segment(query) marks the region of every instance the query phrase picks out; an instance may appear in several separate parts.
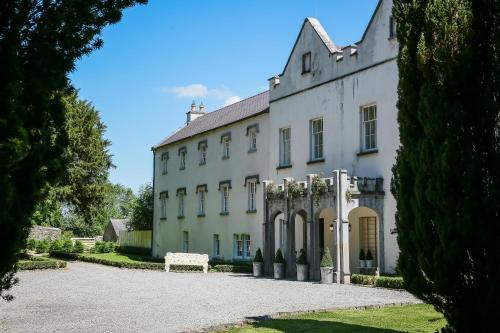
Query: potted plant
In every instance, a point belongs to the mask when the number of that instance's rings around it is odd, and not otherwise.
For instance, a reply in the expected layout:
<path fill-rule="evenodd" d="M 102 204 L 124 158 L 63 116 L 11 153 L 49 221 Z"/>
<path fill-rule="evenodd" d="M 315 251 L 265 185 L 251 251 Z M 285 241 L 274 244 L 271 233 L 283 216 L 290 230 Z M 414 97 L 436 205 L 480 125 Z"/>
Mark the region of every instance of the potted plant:
<path fill-rule="evenodd" d="M 284 278 L 285 268 L 285 262 L 282 253 L 280 249 L 278 249 L 275 256 L 274 261 L 274 278 L 276 279 L 280 279 Z"/>
<path fill-rule="evenodd" d="M 263 258 L 262 253 L 260 248 L 258 248 L 254 257 L 253 262 L 253 276 L 256 277 L 261 277 L 263 274 Z"/>
<path fill-rule="evenodd" d="M 362 268 L 366 267 L 366 260 L 365 253 L 363 249 L 361 249 L 359 253 L 359 267 Z"/>
<path fill-rule="evenodd" d="M 333 263 L 329 248 L 325 246 L 324 253 L 323 258 L 322 258 L 320 266 L 321 272 L 321 283 L 328 284 L 334 283 L 333 282 L 333 278 L 334 274 L 333 269 Z"/>
<path fill-rule="evenodd" d="M 308 265 L 306 253 L 304 249 L 301 249 L 300 252 L 299 256 L 296 261 L 297 271 L 297 280 L 300 281 L 306 281 L 308 278 Z"/>
<path fill-rule="evenodd" d="M 373 258 L 372 254 L 370 250 L 367 250 L 366 258 L 365 260 L 365 264 L 367 268 L 372 268 L 373 266 Z"/>

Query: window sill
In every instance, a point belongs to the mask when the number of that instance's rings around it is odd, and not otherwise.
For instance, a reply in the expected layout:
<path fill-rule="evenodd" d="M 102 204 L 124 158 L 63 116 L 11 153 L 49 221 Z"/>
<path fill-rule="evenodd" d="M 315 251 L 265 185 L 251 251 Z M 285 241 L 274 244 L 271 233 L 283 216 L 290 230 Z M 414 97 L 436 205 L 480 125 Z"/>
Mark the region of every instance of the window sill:
<path fill-rule="evenodd" d="M 202 218 L 200 217 L 204 217 L 207 215 L 203 214 L 198 214 L 197 217 Z"/>
<path fill-rule="evenodd" d="M 221 217 L 222 216 L 226 216 L 229 215 L 229 212 L 220 212 Z"/>
<path fill-rule="evenodd" d="M 321 158 L 319 159 L 311 160 L 305 163 L 307 164 L 307 165 L 319 163 L 323 163 L 325 162 L 325 158 Z"/>
<path fill-rule="evenodd" d="M 287 164 L 289 165 L 281 165 L 276 168 L 278 170 L 283 169 L 292 168 L 292 164 Z"/>
<path fill-rule="evenodd" d="M 248 154 L 254 153 L 257 152 L 257 149 L 250 149 L 248 152 Z"/>
<path fill-rule="evenodd" d="M 165 217 L 161 217 L 160 219 L 161 221 L 165 221 L 168 219 Z"/>
<path fill-rule="evenodd" d="M 257 210 L 255 209 L 251 210 L 247 210 L 246 213 L 249 214 L 257 213 Z"/>
<path fill-rule="evenodd" d="M 376 154 L 378 153 L 378 149 L 371 149 L 373 150 L 368 150 L 359 152 L 357 155 L 358 156 L 363 156 L 367 155 Z"/>
<path fill-rule="evenodd" d="M 184 216 L 179 216 L 176 218 L 180 219 L 184 219 L 186 217 Z"/>

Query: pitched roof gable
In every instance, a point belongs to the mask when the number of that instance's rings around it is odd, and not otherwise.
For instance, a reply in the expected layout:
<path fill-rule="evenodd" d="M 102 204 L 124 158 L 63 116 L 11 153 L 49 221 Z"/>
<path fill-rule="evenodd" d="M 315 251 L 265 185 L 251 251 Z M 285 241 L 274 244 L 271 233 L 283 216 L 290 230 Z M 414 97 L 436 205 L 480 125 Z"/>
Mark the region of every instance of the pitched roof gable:
<path fill-rule="evenodd" d="M 269 108 L 269 90 L 256 95 L 206 114 L 197 118 L 168 137 L 153 148 L 154 149 L 167 145 L 213 130 L 263 113 L 268 112 Z"/>

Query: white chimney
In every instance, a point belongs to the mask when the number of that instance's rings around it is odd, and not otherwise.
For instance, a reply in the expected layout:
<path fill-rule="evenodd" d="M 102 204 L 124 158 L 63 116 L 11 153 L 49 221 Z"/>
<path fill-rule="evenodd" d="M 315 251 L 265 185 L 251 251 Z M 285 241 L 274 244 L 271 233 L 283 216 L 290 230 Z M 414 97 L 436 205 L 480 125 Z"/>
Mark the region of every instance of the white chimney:
<path fill-rule="evenodd" d="M 196 110 L 196 105 L 194 101 L 192 102 L 190 111 L 186 113 L 187 116 L 186 121 L 186 125 L 190 124 L 193 121 L 197 118 L 205 114 L 204 107 L 203 103 L 201 103 L 199 107 L 199 111 Z"/>
<path fill-rule="evenodd" d="M 274 76 L 269 79 L 268 79 L 270 86 L 270 88 L 274 88 L 276 86 L 280 83 L 280 79 L 279 76 Z"/>

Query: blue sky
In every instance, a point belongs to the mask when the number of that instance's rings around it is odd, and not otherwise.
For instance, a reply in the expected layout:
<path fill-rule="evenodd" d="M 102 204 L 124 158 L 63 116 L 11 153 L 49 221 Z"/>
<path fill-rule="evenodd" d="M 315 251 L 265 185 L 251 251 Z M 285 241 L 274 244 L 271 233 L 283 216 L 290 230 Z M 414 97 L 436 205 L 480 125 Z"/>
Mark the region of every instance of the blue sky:
<path fill-rule="evenodd" d="M 171 1 L 150 0 L 148 5 L 136 7 L 126 10 L 120 23 L 105 28 L 103 35 L 104 47 L 77 62 L 76 69 L 71 75 L 72 84 L 80 91 L 80 97 L 89 101 L 100 111 L 102 119 L 108 127 L 106 137 L 112 141 L 111 151 L 116 168 L 111 171 L 109 180 L 132 188 L 136 191 L 140 185 L 152 180 L 152 153 L 150 148 L 184 124 L 185 116 L 193 99 L 198 103 L 203 100 L 207 111 L 213 111 L 226 103 L 251 96 L 267 89 L 267 79 L 282 71 L 305 17 L 312 16 L 318 18 L 334 42 L 342 46 L 354 43 L 360 39 L 377 4 L 377 0 L 314 0 L 309 1 L 279 0 L 270 1 L 258 0 L 251 1 L 229 0 L 197 1 L 193 0 Z"/>

